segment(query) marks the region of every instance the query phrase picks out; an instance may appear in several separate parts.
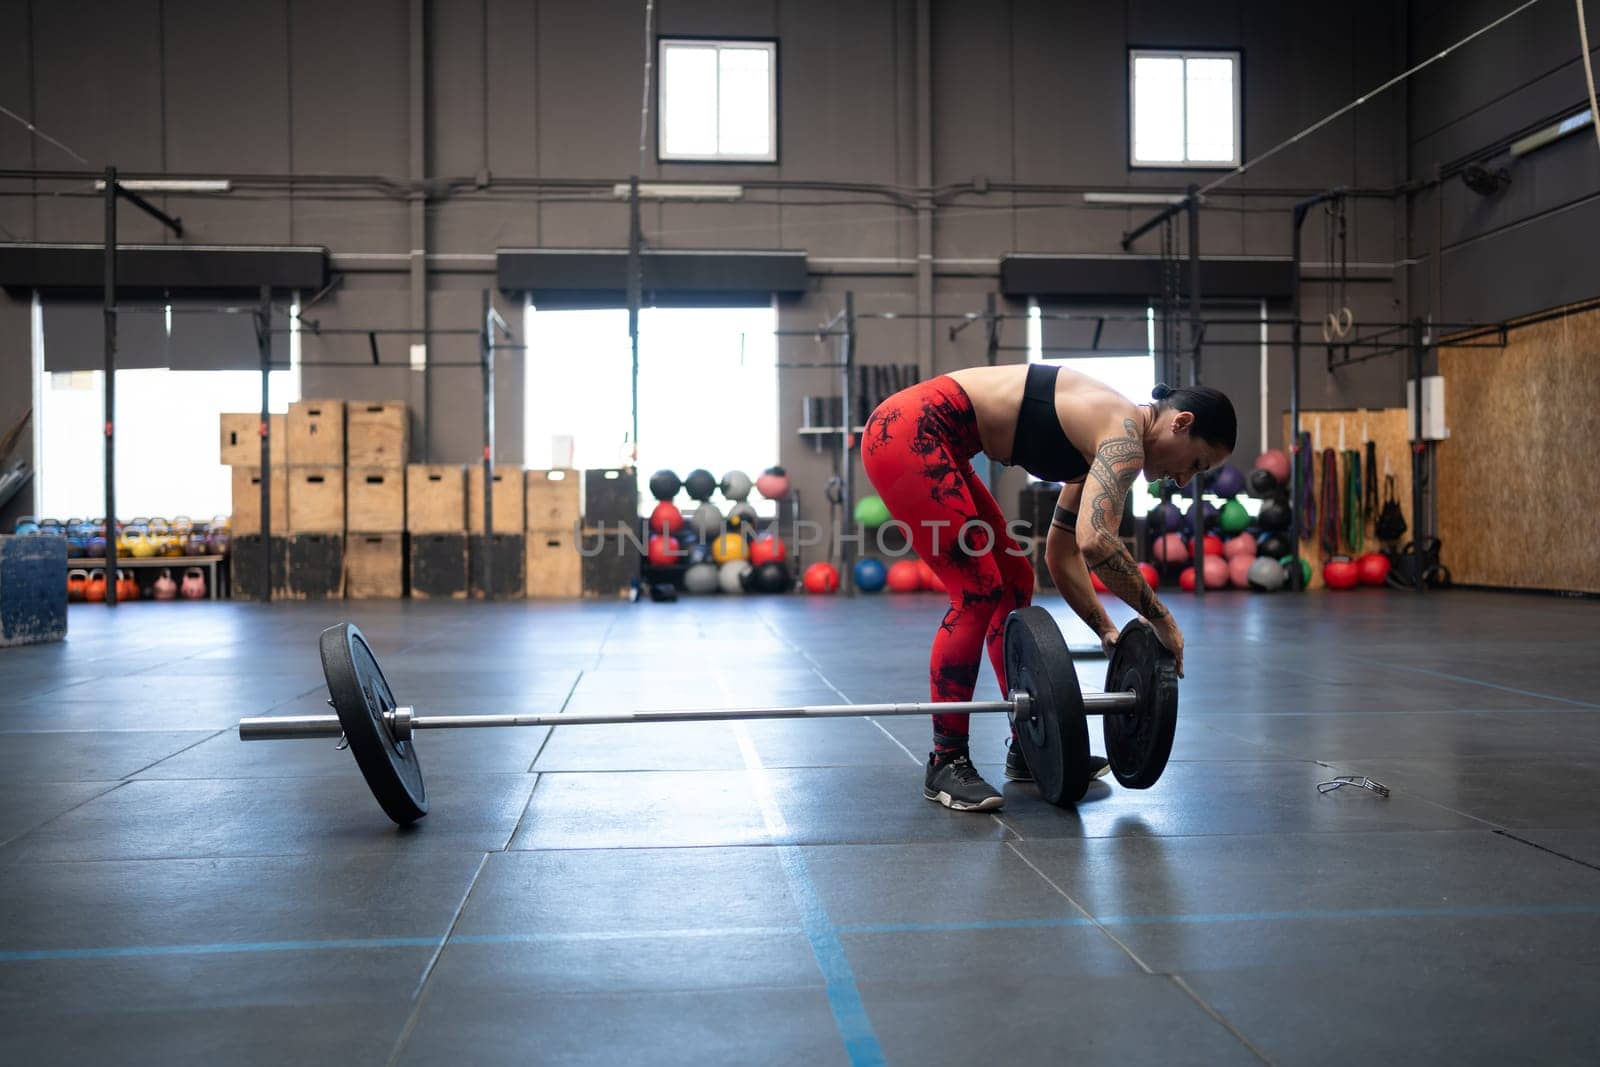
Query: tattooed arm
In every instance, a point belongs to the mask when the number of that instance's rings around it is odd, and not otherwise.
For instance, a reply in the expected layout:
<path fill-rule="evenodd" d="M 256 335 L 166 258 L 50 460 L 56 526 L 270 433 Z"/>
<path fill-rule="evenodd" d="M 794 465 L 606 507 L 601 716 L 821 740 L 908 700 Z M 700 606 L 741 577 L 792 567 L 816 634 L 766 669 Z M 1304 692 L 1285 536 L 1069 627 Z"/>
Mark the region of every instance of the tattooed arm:
<path fill-rule="evenodd" d="M 1182 664 L 1182 637 L 1168 612 L 1143 577 L 1118 536 L 1126 498 L 1145 461 L 1141 441 L 1133 419 L 1123 419 L 1120 431 L 1107 433 L 1100 441 L 1085 485 L 1076 532 L 1078 544 L 1087 564 L 1110 590 L 1155 625 L 1158 636 L 1176 656 L 1179 672 Z"/>
<path fill-rule="evenodd" d="M 1076 534 L 1080 501 L 1084 488 L 1084 482 L 1065 484 L 1058 498 L 1053 520 L 1046 536 L 1045 560 L 1054 585 L 1074 611 L 1102 640 L 1113 644 L 1119 632 L 1094 592 Z"/>

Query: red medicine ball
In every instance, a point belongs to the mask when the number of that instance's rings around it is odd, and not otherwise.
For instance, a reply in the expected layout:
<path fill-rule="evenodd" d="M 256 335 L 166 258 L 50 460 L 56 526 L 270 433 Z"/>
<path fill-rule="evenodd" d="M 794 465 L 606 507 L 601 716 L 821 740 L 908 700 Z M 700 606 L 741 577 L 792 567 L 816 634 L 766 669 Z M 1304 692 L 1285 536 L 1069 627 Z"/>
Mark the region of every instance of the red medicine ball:
<path fill-rule="evenodd" d="M 685 521 L 681 511 L 669 501 L 661 501 L 655 507 L 651 513 L 649 521 L 649 529 L 654 532 L 661 533 L 674 533 L 683 528 Z"/>
<path fill-rule="evenodd" d="M 1354 587 L 1358 581 L 1358 572 L 1355 564 L 1346 559 L 1333 559 L 1325 563 L 1323 569 L 1323 575 L 1324 581 L 1328 588 L 1335 590 L 1346 590 Z"/>
<path fill-rule="evenodd" d="M 835 592 L 839 585 L 839 577 L 837 569 L 831 564 L 826 562 L 818 562 L 808 566 L 803 575 L 802 582 L 807 592 L 813 594 L 830 594 Z"/>
<path fill-rule="evenodd" d="M 749 559 L 752 565 L 758 567 L 769 562 L 783 562 L 788 554 L 783 540 L 770 533 L 756 537 L 749 547 Z"/>
<path fill-rule="evenodd" d="M 1368 586 L 1381 586 L 1385 584 L 1391 565 L 1387 556 L 1375 552 L 1365 554 L 1357 559 L 1356 566 L 1360 584 Z"/>
<path fill-rule="evenodd" d="M 677 539 L 658 534 L 649 538 L 647 554 L 650 565 L 659 567 L 668 566 L 680 561 L 684 554 Z"/>
<path fill-rule="evenodd" d="M 914 592 L 922 589 L 922 577 L 918 562 L 910 560 L 898 560 L 889 567 L 887 579 L 888 588 L 892 592 Z"/>
<path fill-rule="evenodd" d="M 1186 568 L 1180 573 L 1179 580 L 1179 586 L 1182 591 L 1189 592 L 1193 592 L 1195 588 L 1195 569 L 1191 566 Z"/>
<path fill-rule="evenodd" d="M 1096 593 L 1106 593 L 1109 591 L 1107 587 L 1095 572 L 1090 570 L 1091 585 Z"/>
<path fill-rule="evenodd" d="M 1148 563 L 1141 562 L 1138 565 L 1140 572 L 1153 590 L 1159 586 L 1159 573 L 1155 567 Z"/>

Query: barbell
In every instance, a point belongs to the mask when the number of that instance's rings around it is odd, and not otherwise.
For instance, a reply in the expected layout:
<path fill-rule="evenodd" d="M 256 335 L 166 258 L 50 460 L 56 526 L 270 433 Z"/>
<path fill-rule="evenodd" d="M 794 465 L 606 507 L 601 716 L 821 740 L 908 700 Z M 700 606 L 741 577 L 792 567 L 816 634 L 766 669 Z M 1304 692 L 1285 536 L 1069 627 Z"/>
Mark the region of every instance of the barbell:
<path fill-rule="evenodd" d="M 1109 663 L 1105 693 L 1082 693 L 1070 653 L 1051 615 L 1041 607 L 1029 606 L 1011 612 L 1004 627 L 1004 658 L 1009 694 L 1005 700 L 643 710 L 582 714 L 549 713 L 519 714 L 421 715 L 396 699 L 366 638 L 352 622 L 340 623 L 323 631 L 318 646 L 334 714 L 243 718 L 237 727 L 243 741 L 343 737 L 383 811 L 398 825 L 410 824 L 428 812 L 428 798 L 416 752 L 416 733 L 421 730 L 529 726 L 552 726 L 1006 712 L 1041 795 L 1051 803 L 1068 807 L 1084 797 L 1090 781 L 1087 714 L 1102 714 L 1107 758 L 1118 781 L 1129 788 L 1148 788 L 1158 780 L 1169 758 L 1177 717 L 1177 677 L 1174 661 L 1145 620 L 1135 620 L 1123 629 Z"/>

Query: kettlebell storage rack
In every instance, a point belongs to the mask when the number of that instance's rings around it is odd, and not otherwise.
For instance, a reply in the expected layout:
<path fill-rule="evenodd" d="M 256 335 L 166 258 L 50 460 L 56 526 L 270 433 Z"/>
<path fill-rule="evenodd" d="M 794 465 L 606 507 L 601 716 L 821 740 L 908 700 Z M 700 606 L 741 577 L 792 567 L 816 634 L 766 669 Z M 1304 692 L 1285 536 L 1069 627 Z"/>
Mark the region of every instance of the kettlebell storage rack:
<path fill-rule="evenodd" d="M 227 576 L 226 556 L 218 554 L 198 556 L 138 557 L 119 555 L 115 561 L 115 567 L 120 570 L 143 569 L 170 569 L 176 572 L 193 566 L 206 570 L 207 594 L 205 599 L 214 600 L 223 599 L 222 591 L 219 587 L 219 579 L 225 581 Z M 105 558 L 85 557 L 72 557 L 67 560 L 69 570 L 108 570 L 108 563 Z"/>

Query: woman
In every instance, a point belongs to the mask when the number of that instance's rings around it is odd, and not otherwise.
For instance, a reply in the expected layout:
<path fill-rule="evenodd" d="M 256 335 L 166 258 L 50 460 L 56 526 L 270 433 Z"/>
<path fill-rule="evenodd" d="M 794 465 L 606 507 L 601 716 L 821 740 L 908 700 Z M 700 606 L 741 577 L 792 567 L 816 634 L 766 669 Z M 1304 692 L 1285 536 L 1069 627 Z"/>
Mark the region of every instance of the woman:
<path fill-rule="evenodd" d="M 1152 404 L 1135 404 L 1105 385 L 1071 369 L 1045 364 L 969 368 L 935 378 L 889 397 L 874 411 L 865 428 L 863 455 L 866 472 L 893 516 L 909 527 L 912 546 L 942 579 L 951 600 L 934 640 L 930 666 L 931 699 L 936 702 L 972 700 L 985 645 L 1004 694 L 1003 625 L 1010 611 L 1028 604 L 1035 581 L 1031 561 L 1008 531 L 1001 510 L 970 464 L 979 451 L 1046 480 L 1064 482 L 1046 540 L 1046 562 L 1057 590 L 1111 651 L 1118 634 L 1091 587 L 1091 569 L 1110 590 L 1149 620 L 1182 669 L 1183 636 L 1117 536 L 1128 491 L 1141 470 L 1149 480 L 1167 478 L 1181 484 L 1227 460 L 1236 442 L 1236 418 L 1230 399 L 1215 389 L 1155 387 Z M 957 811 L 990 811 L 1003 807 L 1004 798 L 978 775 L 968 753 L 968 715 L 936 715 L 923 795 Z M 1015 744 L 1008 747 L 1005 776 L 1013 781 L 1032 780 Z M 1092 773 L 1105 774 L 1105 760 L 1095 757 Z"/>

